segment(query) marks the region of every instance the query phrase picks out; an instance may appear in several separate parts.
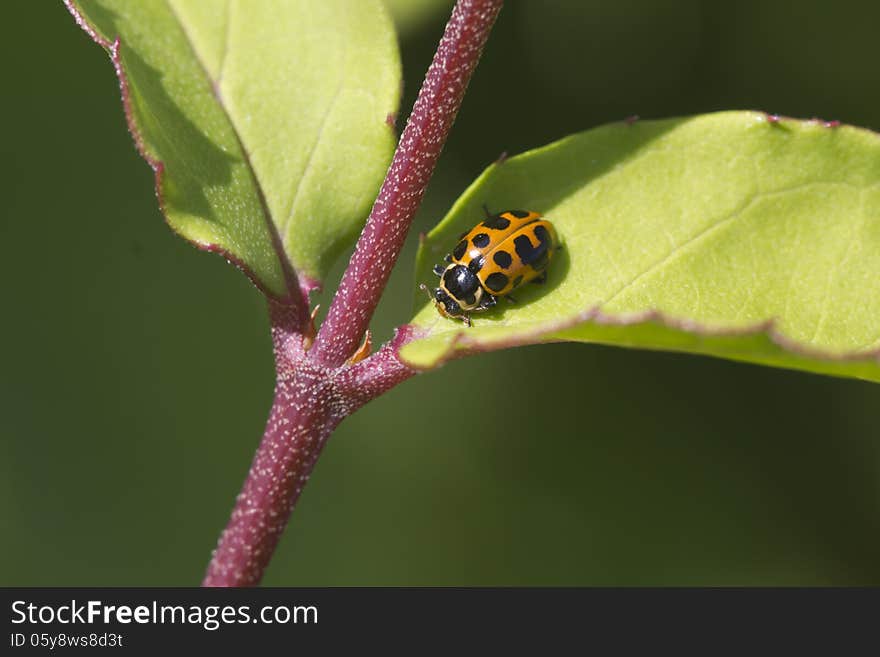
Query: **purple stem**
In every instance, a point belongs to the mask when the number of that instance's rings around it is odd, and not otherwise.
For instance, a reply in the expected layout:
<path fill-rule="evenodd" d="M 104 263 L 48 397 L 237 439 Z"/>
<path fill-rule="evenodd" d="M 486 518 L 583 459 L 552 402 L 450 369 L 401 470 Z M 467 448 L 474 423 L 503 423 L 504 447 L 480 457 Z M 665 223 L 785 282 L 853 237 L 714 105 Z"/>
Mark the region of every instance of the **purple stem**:
<path fill-rule="evenodd" d="M 464 96 L 465 91 L 504 0 L 459 0 L 454 9 L 417 99 L 381 189 L 310 354 L 319 363 L 329 366 L 341 366 L 354 352 L 365 333 L 427 186 Z"/>
<path fill-rule="evenodd" d="M 303 333 L 300 307 L 291 301 L 269 301 L 277 377 L 273 404 L 263 437 L 227 525 L 220 538 L 203 582 L 204 586 L 247 586 L 259 583 L 302 490 L 329 435 L 343 419 L 368 402 L 416 373 L 396 356 L 400 347 L 414 337 L 414 328 L 405 326 L 398 330 L 393 339 L 369 357 L 356 364 L 347 364 L 365 333 L 458 110 L 466 88 L 503 0 L 458 0 L 400 142 L 382 188 L 328 314 L 310 350 Z"/>
<path fill-rule="evenodd" d="M 415 374 L 397 358 L 397 349 L 411 338 L 413 330 L 406 326 L 396 332 L 395 338 L 370 357 L 350 367 L 331 370 L 315 363 L 305 356 L 302 334 L 288 330 L 295 307 L 270 300 L 273 341 L 278 376 L 273 404 L 264 434 L 226 528 L 221 535 L 203 581 L 203 586 L 251 586 L 259 583 L 295 505 L 330 434 L 341 421 L 364 404 Z"/>
<path fill-rule="evenodd" d="M 273 404 L 264 434 L 226 528 L 221 535 L 203 581 L 203 586 L 250 586 L 258 584 L 279 540 L 291 512 L 309 476 L 326 439 L 342 418 L 334 414 L 327 400 L 327 375 L 304 358 L 303 336 L 290 330 L 293 308 L 269 301 L 277 377 Z"/>

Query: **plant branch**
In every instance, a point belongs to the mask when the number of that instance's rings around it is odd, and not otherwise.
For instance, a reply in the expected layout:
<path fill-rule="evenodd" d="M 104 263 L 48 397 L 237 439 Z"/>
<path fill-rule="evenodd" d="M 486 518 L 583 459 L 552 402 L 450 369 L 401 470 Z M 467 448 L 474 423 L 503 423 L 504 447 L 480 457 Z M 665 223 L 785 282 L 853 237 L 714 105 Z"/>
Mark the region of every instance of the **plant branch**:
<path fill-rule="evenodd" d="M 342 365 L 354 352 L 364 335 L 396 261 L 460 106 L 467 86 L 504 0 L 458 0 L 402 135 L 387 175 L 330 308 L 309 355 L 322 365 L 333 367 Z"/>
<path fill-rule="evenodd" d="M 392 388 L 418 373 L 419 372 L 401 361 L 398 356 L 399 348 L 418 337 L 417 329 L 408 324 L 397 329 L 392 340 L 385 344 L 375 353 L 366 359 L 350 367 L 340 369 L 336 378 L 337 383 L 346 396 L 359 407 L 369 401 L 383 394 Z"/>
<path fill-rule="evenodd" d="M 220 537 L 203 582 L 203 586 L 251 586 L 259 583 L 302 490 L 329 435 L 346 414 L 345 404 L 335 403 L 331 379 L 326 371 L 305 358 L 304 336 L 295 329 L 296 307 L 270 299 L 269 304 L 277 377 L 273 403 L 264 434 L 227 525 Z"/>
<path fill-rule="evenodd" d="M 380 298 L 458 110 L 466 88 L 503 0 L 458 0 L 384 182 L 325 321 L 309 349 L 310 332 L 303 330 L 303 308 L 292 300 L 269 300 L 277 378 L 272 409 L 261 441 L 228 524 L 220 538 L 202 584 L 208 586 L 247 586 L 259 583 L 295 505 L 330 434 L 343 419 L 368 402 L 416 373 L 397 357 L 399 348 L 415 336 L 415 329 L 407 325 L 399 329 L 392 340 L 367 359 L 351 365 L 346 362 L 358 346 Z"/>
<path fill-rule="evenodd" d="M 220 537 L 203 582 L 203 586 L 251 586 L 259 583 L 304 486 L 307 482 L 328 437 L 340 422 L 364 404 L 414 375 L 415 371 L 403 364 L 397 357 L 397 349 L 414 337 L 414 330 L 406 325 L 397 331 L 394 338 L 370 357 L 350 367 L 329 370 L 305 358 L 304 336 L 292 328 L 296 308 L 278 301 L 270 301 L 273 343 L 278 375 L 273 404 L 263 437 L 227 525 Z"/>
<path fill-rule="evenodd" d="M 220 537 L 203 582 L 203 586 L 253 586 L 259 583 L 304 486 L 328 437 L 340 420 L 327 414 L 316 396 L 307 397 L 297 394 L 307 377 L 299 371 L 296 383 L 291 379 L 277 383 L 274 402 L 263 439 L 253 461 L 228 523 Z"/>

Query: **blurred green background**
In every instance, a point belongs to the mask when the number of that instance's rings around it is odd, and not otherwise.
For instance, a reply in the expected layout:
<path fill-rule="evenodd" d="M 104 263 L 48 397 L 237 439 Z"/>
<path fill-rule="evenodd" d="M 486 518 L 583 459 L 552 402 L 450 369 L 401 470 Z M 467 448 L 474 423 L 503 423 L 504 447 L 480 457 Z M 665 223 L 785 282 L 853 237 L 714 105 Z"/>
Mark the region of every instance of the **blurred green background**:
<path fill-rule="evenodd" d="M 456 362 L 409 381 L 345 421 L 326 448 L 264 580 L 267 585 L 625 585 L 880 584 L 880 386 L 687 356 L 578 345 L 549 345 L 486 355 Z M 273 372 L 264 300 L 243 276 L 218 257 L 198 252 L 170 233 L 157 209 L 151 172 L 137 155 L 127 134 L 111 63 L 57 2 L 10 3 L 5 9 L 2 158 L 2 365 L 0 369 L 0 585 L 189 585 L 198 583 L 251 460 L 271 402 Z M 515 153 L 580 130 L 635 114 L 655 118 L 725 109 L 758 109 L 800 117 L 819 116 L 880 130 L 877 35 L 880 3 L 802 1 L 798 3 L 607 0 L 520 0 L 505 6 L 373 328 L 379 340 L 409 316 L 415 236 L 432 225 L 471 180 L 503 151 Z M 406 83 L 402 117 L 410 108 L 443 26 L 448 2 L 397 0 Z"/>

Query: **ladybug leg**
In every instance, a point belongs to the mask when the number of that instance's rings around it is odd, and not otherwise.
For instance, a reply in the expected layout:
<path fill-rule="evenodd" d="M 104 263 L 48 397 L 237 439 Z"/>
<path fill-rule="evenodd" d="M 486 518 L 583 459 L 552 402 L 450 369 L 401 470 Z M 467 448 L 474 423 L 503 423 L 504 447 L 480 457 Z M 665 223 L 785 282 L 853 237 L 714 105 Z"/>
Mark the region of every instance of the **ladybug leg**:
<path fill-rule="evenodd" d="M 508 295 L 503 296 L 508 303 L 515 304 L 517 303 L 517 301 L 513 296 L 508 294 Z"/>
<path fill-rule="evenodd" d="M 546 283 L 547 279 L 547 273 L 548 272 L 544 271 L 537 277 L 531 281 L 533 284 L 542 285 Z"/>
<path fill-rule="evenodd" d="M 442 276 L 446 268 L 441 265 L 435 265 L 432 270 L 434 274 L 438 276 Z"/>
<path fill-rule="evenodd" d="M 490 211 L 489 212 L 488 205 L 485 203 L 482 204 L 482 209 L 484 210 L 485 216 L 488 219 L 492 217 L 493 216 Z"/>
<path fill-rule="evenodd" d="M 479 312 L 489 310 L 497 304 L 497 299 L 494 295 L 484 294 L 478 306 L 470 310 L 470 312 Z"/>
<path fill-rule="evenodd" d="M 495 306 L 497 303 L 497 297 L 490 294 L 484 294 L 478 306 L 470 310 L 469 312 L 480 312 L 488 310 Z M 473 325 L 472 321 L 468 315 L 461 315 L 460 319 L 466 323 L 468 327 L 472 327 Z"/>

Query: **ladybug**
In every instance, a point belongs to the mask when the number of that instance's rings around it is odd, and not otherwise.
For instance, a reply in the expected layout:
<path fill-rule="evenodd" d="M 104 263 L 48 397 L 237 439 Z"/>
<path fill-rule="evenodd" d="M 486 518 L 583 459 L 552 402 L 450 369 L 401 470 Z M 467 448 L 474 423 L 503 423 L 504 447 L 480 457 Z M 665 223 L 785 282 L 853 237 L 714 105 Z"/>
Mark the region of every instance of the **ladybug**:
<path fill-rule="evenodd" d="M 510 293 L 524 283 L 542 283 L 546 282 L 547 268 L 554 254 L 560 247 L 555 227 L 535 211 L 508 210 L 492 215 L 486 209 L 486 219 L 460 236 L 458 244 L 444 259 L 447 265 L 436 265 L 432 270 L 440 279 L 440 285 L 432 293 L 423 283 L 420 287 L 426 291 L 440 314 L 445 317 L 458 319 L 471 326 L 469 313 L 487 310 L 495 306 L 499 297 L 514 301 Z"/>

